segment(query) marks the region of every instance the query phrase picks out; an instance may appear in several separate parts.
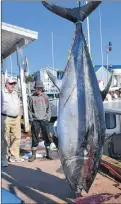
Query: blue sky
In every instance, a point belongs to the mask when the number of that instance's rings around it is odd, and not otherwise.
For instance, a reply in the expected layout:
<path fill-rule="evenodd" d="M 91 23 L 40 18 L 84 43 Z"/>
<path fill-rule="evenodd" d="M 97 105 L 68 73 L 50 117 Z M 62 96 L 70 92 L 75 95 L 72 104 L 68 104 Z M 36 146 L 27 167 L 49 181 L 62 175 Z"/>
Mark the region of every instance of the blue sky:
<path fill-rule="evenodd" d="M 39 2 L 29 1 L 31 2 L 15 1 L 12 2 L 4 1 L 2 3 L 2 21 L 11 24 L 35 31 L 39 32 L 39 38 L 24 49 L 24 55 L 28 57 L 30 74 L 47 65 L 52 66 L 52 45 L 51 32 L 53 32 L 54 42 L 54 60 L 55 68 L 62 69 L 65 67 L 68 55 L 68 51 L 71 47 L 72 39 L 74 35 L 75 27 L 73 23 L 54 14 L 49 11 Z M 113 42 L 112 43 L 112 52 L 109 53 L 109 63 L 114 65 L 121 64 L 121 2 L 104 2 L 100 5 L 102 20 L 102 26 L 103 44 L 104 64 L 106 64 L 106 47 L 109 41 Z M 91 52 L 92 60 L 94 65 L 101 64 L 100 40 L 99 17 L 99 7 L 89 16 L 90 24 Z M 77 7 L 77 1 L 62 1 L 55 4 L 66 7 Z M 18 68 L 16 62 L 15 53 L 12 57 L 12 69 L 14 73 L 18 73 Z M 6 66 L 10 73 L 10 57 L 4 63 L 4 69 Z M 86 20 L 83 24 L 84 32 L 87 37 L 87 33 Z"/>

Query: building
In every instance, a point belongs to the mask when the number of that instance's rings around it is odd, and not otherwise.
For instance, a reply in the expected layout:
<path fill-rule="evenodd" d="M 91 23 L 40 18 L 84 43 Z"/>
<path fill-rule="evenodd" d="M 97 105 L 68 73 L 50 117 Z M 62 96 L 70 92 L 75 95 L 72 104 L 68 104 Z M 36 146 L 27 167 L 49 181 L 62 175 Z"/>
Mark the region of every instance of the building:
<path fill-rule="evenodd" d="M 115 65 L 109 66 L 109 68 L 107 71 L 106 65 L 102 66 L 100 65 L 96 65 L 94 68 L 98 81 L 103 81 L 104 85 L 104 87 L 106 86 L 111 76 L 112 72 L 113 72 L 114 75 L 112 80 L 111 87 L 121 87 L 121 65 Z"/>
<path fill-rule="evenodd" d="M 113 65 L 112 69 L 113 67 L 113 72 L 115 77 L 117 81 L 117 87 L 120 87 L 121 89 L 121 65 Z"/>
<path fill-rule="evenodd" d="M 34 41 L 38 39 L 38 33 L 34 31 L 30 30 L 20 27 L 2 22 L 2 27 L 1 38 L 2 40 L 1 45 L 1 54 L 2 64 L 3 64 L 5 59 L 11 55 L 11 54 L 16 53 L 17 64 L 18 66 L 21 84 L 22 103 L 21 109 L 23 110 L 25 132 L 28 132 L 29 130 L 29 126 L 28 107 L 27 100 L 26 87 L 26 83 L 24 79 L 25 68 L 27 68 L 27 66 L 25 66 L 25 58 L 23 54 L 23 49 L 28 45 Z M 5 74 L 5 79 L 3 75 L 2 78 L 2 82 L 5 82 L 6 75 Z M 23 67 L 24 65 L 24 69 Z"/>

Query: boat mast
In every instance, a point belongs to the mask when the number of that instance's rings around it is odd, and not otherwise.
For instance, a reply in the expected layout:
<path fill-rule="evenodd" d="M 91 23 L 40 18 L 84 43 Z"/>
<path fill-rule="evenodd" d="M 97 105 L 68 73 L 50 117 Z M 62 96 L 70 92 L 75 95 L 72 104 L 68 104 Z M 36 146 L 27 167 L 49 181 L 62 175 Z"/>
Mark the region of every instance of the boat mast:
<path fill-rule="evenodd" d="M 52 44 L 52 66 L 54 69 L 54 55 L 53 42 L 53 32 L 51 32 Z"/>
<path fill-rule="evenodd" d="M 13 75 L 12 70 L 12 58 L 10 54 L 10 61 L 11 73 L 11 77 Z"/>
<path fill-rule="evenodd" d="M 87 25 L 88 37 L 88 43 L 89 53 L 91 53 L 90 38 L 90 32 L 89 21 L 89 17 L 87 17 Z M 86 0 L 86 5 L 88 3 Z"/>
<path fill-rule="evenodd" d="M 102 39 L 102 24 L 101 15 L 100 6 L 99 8 L 99 12 L 100 26 L 100 35 L 101 49 L 101 54 L 102 66 L 103 68 L 103 52 Z"/>

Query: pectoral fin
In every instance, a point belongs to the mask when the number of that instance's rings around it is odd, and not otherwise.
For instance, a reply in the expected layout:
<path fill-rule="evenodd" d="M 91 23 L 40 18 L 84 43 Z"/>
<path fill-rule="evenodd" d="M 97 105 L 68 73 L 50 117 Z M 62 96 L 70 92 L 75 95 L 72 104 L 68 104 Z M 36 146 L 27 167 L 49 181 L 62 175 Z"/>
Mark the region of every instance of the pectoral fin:
<path fill-rule="evenodd" d="M 53 83 L 58 89 L 60 92 L 61 82 L 62 84 L 61 80 L 57 79 L 57 77 L 55 77 L 47 68 L 46 71 L 50 79 Z"/>

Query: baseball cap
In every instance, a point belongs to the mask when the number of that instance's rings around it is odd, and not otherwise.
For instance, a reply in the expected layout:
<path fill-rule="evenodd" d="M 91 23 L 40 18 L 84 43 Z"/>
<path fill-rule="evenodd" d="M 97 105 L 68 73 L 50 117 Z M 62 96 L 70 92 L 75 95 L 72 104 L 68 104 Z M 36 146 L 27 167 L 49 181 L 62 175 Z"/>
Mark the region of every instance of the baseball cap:
<path fill-rule="evenodd" d="M 16 84 L 17 83 L 16 79 L 12 77 L 8 77 L 6 80 L 6 83 L 15 83 Z"/>

